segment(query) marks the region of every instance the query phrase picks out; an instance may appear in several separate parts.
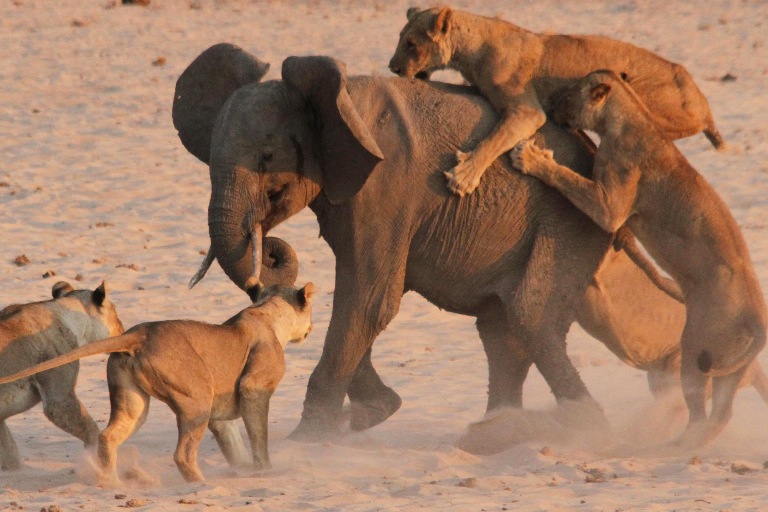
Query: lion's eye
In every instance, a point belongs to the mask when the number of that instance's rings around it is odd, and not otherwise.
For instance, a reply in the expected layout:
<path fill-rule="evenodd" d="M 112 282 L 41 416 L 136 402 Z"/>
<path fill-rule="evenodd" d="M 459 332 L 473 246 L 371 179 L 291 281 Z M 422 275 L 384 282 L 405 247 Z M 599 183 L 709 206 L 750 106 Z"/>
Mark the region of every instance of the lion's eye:
<path fill-rule="evenodd" d="M 406 50 L 410 50 L 408 51 L 415 49 L 416 45 L 413 41 L 409 40 L 407 41 L 406 42 Z"/>

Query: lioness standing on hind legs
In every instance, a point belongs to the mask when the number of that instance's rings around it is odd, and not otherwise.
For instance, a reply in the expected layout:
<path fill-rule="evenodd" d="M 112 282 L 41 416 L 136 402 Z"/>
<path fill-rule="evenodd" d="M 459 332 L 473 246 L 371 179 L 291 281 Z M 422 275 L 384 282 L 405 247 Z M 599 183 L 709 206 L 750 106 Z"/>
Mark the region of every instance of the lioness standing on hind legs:
<path fill-rule="evenodd" d="M 707 100 L 683 67 L 636 46 L 604 37 L 536 34 L 500 19 L 484 17 L 446 7 L 437 7 L 422 11 L 412 7 L 407 13 L 408 21 L 400 34 L 399 43 L 389 66 L 394 73 L 411 78 L 445 68 L 455 69 L 484 96 L 502 116 L 492 133 L 468 153 L 457 151 L 458 165 L 446 173 L 449 189 L 461 196 L 473 192 L 490 164 L 520 141 L 529 138 L 544 124 L 550 96 L 564 86 L 597 69 L 610 69 L 622 75 L 651 110 L 650 115 L 670 139 L 677 139 L 703 132 L 717 149 L 724 148 L 725 144 L 714 123 Z"/>
<path fill-rule="evenodd" d="M 711 440 L 725 427 L 731 416 L 733 399 L 742 376 L 766 342 L 768 310 L 744 240 L 735 220 L 722 200 L 655 123 L 645 104 L 625 81 L 613 71 L 602 70 L 593 72 L 565 89 L 553 107 L 555 121 L 569 128 L 595 131 L 600 137 L 591 180 L 554 161 L 551 154 L 524 141 L 511 152 L 514 166 L 555 188 L 606 231 L 615 232 L 628 226 L 654 259 L 681 287 L 686 307 L 686 321 L 681 340 L 681 376 L 689 417 L 688 427 L 680 442 L 685 446 L 695 446 Z M 713 377 L 712 410 L 708 419 L 705 411 L 707 382 Z"/>

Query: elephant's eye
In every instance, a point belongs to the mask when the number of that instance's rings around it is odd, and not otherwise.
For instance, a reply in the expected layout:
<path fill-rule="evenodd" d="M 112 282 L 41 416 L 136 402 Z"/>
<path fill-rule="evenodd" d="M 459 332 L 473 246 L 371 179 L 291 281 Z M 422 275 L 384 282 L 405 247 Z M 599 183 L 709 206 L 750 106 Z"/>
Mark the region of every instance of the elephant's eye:
<path fill-rule="evenodd" d="M 268 193 L 268 197 L 269 201 L 273 203 L 277 202 L 283 197 L 285 189 L 285 187 L 276 190 Z"/>

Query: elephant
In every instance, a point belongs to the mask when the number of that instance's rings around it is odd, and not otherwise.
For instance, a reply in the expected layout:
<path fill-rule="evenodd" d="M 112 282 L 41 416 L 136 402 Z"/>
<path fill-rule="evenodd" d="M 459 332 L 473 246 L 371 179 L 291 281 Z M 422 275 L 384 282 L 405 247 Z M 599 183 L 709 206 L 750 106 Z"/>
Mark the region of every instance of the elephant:
<path fill-rule="evenodd" d="M 522 387 L 531 364 L 536 364 L 558 402 L 579 400 L 595 408 L 595 423 L 608 423 L 566 353 L 566 334 L 595 273 L 612 243 L 612 235 L 600 229 L 557 192 L 513 170 L 506 156 L 494 162 L 476 193 L 460 199 L 445 188 L 443 172 L 453 166 L 455 150 L 473 148 L 497 123 L 493 108 L 470 87 L 394 77 L 347 76 L 344 63 L 326 56 L 289 57 L 282 63 L 282 80 L 260 81 L 266 65 L 240 48 L 223 42 L 204 51 L 178 78 L 172 118 L 184 147 L 209 166 L 212 189 L 208 213 L 211 248 L 197 277 L 216 259 L 233 283 L 245 290 L 257 269 L 265 266 L 258 241 L 274 227 L 308 206 L 317 217 L 321 234 L 336 258 L 336 278 L 331 319 L 320 359 L 309 379 L 301 419 L 289 437 L 298 440 L 317 440 L 339 435 L 345 396 L 351 401 L 350 428 L 361 431 L 383 422 L 401 406 L 400 395 L 384 384 L 372 364 L 372 343 L 397 313 L 403 293 L 413 290 L 443 310 L 475 317 L 489 367 L 487 409 L 522 406 Z M 558 162 L 584 173 L 591 172 L 593 149 L 588 143 L 549 122 L 534 136 L 537 144 L 552 149 Z M 265 284 L 273 277 L 262 273 Z"/>

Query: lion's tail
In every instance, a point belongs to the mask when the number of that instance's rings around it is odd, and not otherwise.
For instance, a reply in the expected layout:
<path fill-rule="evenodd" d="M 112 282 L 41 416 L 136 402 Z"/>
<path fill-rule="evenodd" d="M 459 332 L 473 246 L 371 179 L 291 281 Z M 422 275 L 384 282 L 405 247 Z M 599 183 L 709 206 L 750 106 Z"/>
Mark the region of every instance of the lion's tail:
<path fill-rule="evenodd" d="M 35 374 L 44 371 L 61 366 L 80 359 L 93 355 L 117 352 L 129 352 L 136 348 L 139 344 L 139 333 L 130 333 L 114 337 L 108 338 L 90 343 L 74 350 L 26 369 L 20 372 L 0 378 L 0 385 L 15 381 Z"/>
<path fill-rule="evenodd" d="M 684 303 L 683 294 L 679 287 L 675 281 L 660 274 L 653 264 L 638 247 L 634 235 L 627 226 L 622 226 L 615 234 L 614 243 L 614 249 L 623 249 L 632 261 L 643 271 L 656 287 L 675 300 L 680 303 Z"/>

